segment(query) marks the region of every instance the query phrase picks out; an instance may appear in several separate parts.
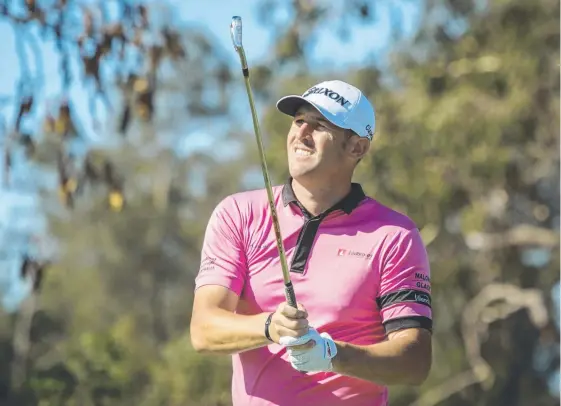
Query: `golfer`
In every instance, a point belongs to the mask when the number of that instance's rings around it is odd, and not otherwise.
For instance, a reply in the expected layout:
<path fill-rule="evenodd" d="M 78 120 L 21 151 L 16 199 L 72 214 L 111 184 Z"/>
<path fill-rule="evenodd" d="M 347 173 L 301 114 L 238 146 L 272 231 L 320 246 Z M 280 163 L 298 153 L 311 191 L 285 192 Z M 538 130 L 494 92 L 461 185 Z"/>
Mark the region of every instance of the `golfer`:
<path fill-rule="evenodd" d="M 288 405 L 293 406 L 382 406 L 388 403 L 388 385 L 419 385 L 427 378 L 431 365 L 431 337 L 432 321 L 429 264 L 425 247 L 415 224 L 406 216 L 365 195 L 360 185 L 351 181 L 358 162 L 368 153 L 375 131 L 375 109 L 358 88 L 336 79 L 318 84 L 300 95 L 283 97 L 276 105 L 279 111 L 294 118 L 286 138 L 290 179 L 273 190 L 292 280 L 299 304 L 297 310 L 285 303 L 283 278 L 265 189 L 238 193 L 222 199 L 213 212 L 205 232 L 200 270 L 197 277 L 190 334 L 194 348 L 201 352 L 231 355 L 233 363 L 232 396 L 234 406 Z"/>

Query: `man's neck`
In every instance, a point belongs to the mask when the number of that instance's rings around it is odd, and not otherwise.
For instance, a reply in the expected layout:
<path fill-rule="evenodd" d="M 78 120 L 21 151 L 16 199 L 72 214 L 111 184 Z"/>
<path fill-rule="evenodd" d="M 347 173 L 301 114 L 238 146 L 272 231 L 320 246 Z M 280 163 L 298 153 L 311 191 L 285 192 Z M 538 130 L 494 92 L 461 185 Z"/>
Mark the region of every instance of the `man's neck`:
<path fill-rule="evenodd" d="M 345 182 L 326 182 L 323 184 L 316 182 L 305 182 L 292 179 L 292 187 L 295 195 L 298 200 L 308 212 L 314 216 L 316 216 L 330 208 L 343 199 L 351 190 L 351 181 Z"/>

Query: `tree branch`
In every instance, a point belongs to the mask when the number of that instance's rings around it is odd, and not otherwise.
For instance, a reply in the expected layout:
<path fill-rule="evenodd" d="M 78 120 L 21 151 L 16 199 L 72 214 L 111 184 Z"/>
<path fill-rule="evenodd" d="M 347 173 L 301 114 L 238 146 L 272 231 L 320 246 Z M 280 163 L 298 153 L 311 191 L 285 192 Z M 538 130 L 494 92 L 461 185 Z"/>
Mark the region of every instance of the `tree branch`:
<path fill-rule="evenodd" d="M 518 310 L 526 308 L 532 323 L 538 328 L 544 327 L 548 320 L 548 312 L 541 292 L 536 289 L 522 289 L 514 285 L 506 284 L 491 284 L 482 289 L 479 294 L 470 301 L 463 312 L 462 325 L 462 333 L 470 369 L 456 375 L 426 392 L 416 401 L 409 406 L 434 406 L 458 392 L 474 384 L 481 384 L 484 390 L 490 390 L 494 384 L 495 374 L 491 367 L 483 358 L 481 354 L 481 346 L 488 333 L 488 326 L 495 321 L 505 319 Z"/>

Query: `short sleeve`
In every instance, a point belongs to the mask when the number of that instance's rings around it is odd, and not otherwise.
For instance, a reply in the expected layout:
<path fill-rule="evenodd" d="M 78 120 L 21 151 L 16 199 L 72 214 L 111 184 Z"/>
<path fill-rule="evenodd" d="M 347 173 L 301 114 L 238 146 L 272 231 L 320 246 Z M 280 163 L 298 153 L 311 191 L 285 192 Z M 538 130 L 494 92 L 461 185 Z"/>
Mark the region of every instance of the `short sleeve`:
<path fill-rule="evenodd" d="M 238 206 L 232 197 L 228 197 L 219 203 L 211 215 L 206 229 L 201 252 L 201 259 L 199 271 L 195 281 L 195 290 L 205 285 L 218 285 L 223 286 L 233 291 L 239 296 L 243 289 L 247 267 L 242 235 L 241 218 Z"/>
<path fill-rule="evenodd" d="M 430 266 L 426 249 L 419 232 L 416 228 L 411 230 L 404 231 L 396 234 L 392 240 L 388 253 L 382 266 L 380 278 L 380 287 L 377 302 L 385 329 L 387 333 L 405 328 L 417 327 L 432 330 L 431 286 L 430 277 Z"/>

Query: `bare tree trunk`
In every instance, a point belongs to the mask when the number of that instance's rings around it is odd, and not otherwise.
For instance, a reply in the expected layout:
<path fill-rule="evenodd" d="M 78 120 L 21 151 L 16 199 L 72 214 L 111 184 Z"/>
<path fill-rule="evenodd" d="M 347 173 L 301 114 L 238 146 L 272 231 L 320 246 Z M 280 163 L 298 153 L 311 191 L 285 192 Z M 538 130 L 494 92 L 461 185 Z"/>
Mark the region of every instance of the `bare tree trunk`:
<path fill-rule="evenodd" d="M 27 370 L 31 345 L 30 337 L 33 318 L 36 310 L 37 298 L 37 292 L 32 292 L 23 302 L 16 318 L 13 337 L 13 357 L 11 371 L 11 385 L 13 390 L 19 390 L 27 378 Z"/>

